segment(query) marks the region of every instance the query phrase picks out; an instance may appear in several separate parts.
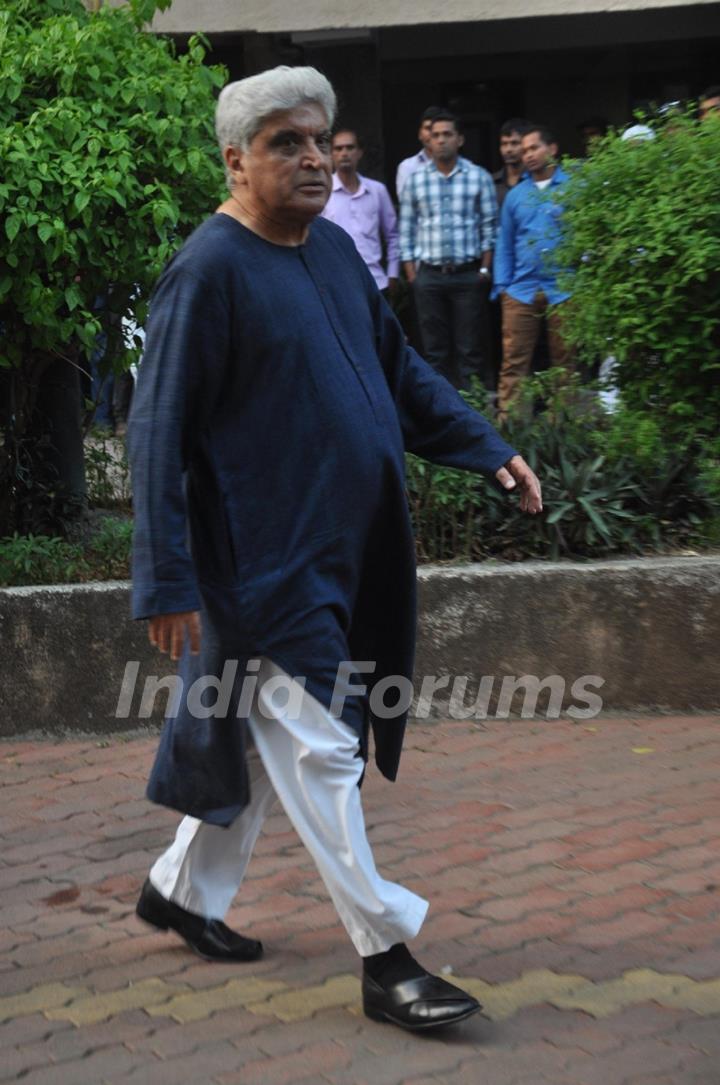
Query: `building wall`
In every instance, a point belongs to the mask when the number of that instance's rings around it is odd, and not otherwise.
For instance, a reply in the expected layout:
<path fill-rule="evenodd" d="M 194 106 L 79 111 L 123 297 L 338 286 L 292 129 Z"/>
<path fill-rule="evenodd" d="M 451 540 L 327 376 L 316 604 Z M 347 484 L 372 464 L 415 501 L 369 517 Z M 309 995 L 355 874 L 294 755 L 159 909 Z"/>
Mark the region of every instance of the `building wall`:
<path fill-rule="evenodd" d="M 156 17 L 153 26 L 162 32 L 183 34 L 199 30 L 209 33 L 247 31 L 282 33 L 289 31 L 308 31 L 337 28 L 402 26 L 456 22 L 477 22 L 547 16 L 678 8 L 688 6 L 687 0 L 305 0 L 301 3 L 296 0 L 214 0 L 210 3 L 197 4 L 197 0 L 175 0 L 170 9 Z M 714 0 L 695 0 L 695 3 L 711 4 Z"/>
<path fill-rule="evenodd" d="M 622 11 L 614 4 L 611 12 L 430 25 L 364 27 L 350 30 L 212 33 L 212 60 L 226 64 L 233 80 L 279 64 L 312 64 L 327 74 L 337 90 L 340 123 L 359 130 L 367 146 L 362 171 L 392 185 L 397 161 L 417 150 L 417 119 L 422 110 L 431 103 L 446 106 L 461 114 L 466 126 L 466 155 L 490 168 L 498 168 L 498 126 L 510 116 L 526 116 L 550 125 L 556 133 L 563 153 L 580 154 L 579 123 L 597 114 L 618 127 L 630 122 L 637 107 L 696 96 L 705 86 L 719 81 L 720 2 Z"/>
<path fill-rule="evenodd" d="M 496 165 L 497 125 L 510 116 L 527 116 L 550 125 L 557 132 L 562 150 L 573 155 L 582 149 L 577 126 L 590 116 L 599 115 L 618 127 L 630 121 L 636 108 L 696 96 L 707 84 L 719 82 L 720 4 L 709 7 L 688 7 L 681 9 L 533 19 L 525 22 L 499 21 L 483 25 L 395 28 L 378 31 L 385 110 L 385 145 L 397 148 L 397 158 L 414 150 L 418 115 L 425 106 L 436 102 L 456 109 L 469 125 L 470 148 L 483 164 Z"/>

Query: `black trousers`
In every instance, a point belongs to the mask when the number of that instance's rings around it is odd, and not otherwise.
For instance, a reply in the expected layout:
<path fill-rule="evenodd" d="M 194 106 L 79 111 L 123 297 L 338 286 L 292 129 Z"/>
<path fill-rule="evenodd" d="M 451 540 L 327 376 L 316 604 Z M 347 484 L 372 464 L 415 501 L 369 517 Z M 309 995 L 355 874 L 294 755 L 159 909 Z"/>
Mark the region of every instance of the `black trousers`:
<path fill-rule="evenodd" d="M 470 376 L 477 376 L 488 391 L 495 391 L 495 375 L 493 370 L 489 329 L 488 288 L 475 267 L 449 274 L 421 263 L 413 285 L 425 359 L 439 372 L 458 388 L 468 388 Z"/>

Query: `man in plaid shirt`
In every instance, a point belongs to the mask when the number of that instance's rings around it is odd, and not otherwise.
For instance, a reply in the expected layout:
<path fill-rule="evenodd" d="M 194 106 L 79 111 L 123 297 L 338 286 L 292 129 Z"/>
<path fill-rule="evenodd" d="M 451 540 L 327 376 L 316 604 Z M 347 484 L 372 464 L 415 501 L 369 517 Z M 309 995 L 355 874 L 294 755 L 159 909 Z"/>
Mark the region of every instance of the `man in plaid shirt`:
<path fill-rule="evenodd" d="M 464 139 L 458 118 L 444 111 L 433 122 L 429 149 L 433 160 L 409 176 L 402 193 L 400 215 L 400 237 L 401 257 L 407 278 L 413 286 L 426 359 L 458 388 L 467 387 L 470 376 L 479 375 L 488 390 L 494 393 L 495 383 L 491 363 L 487 322 L 487 302 L 497 221 L 497 203 L 493 179 L 487 171 L 459 155 Z"/>

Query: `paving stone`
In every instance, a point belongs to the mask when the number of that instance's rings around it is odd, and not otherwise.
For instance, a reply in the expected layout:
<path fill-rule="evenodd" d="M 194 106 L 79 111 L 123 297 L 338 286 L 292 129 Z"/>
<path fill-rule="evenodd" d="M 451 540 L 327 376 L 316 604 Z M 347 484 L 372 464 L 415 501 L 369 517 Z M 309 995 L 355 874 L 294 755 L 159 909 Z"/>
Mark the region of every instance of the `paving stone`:
<path fill-rule="evenodd" d="M 220 986 L 198 991 L 194 990 L 180 993 L 171 998 L 158 999 L 158 1003 L 149 1007 L 148 1011 L 152 1016 L 171 1017 L 180 1024 L 199 1020 L 208 1017 L 216 1010 L 220 1010 L 235 1006 L 241 1007 L 256 1006 L 260 1012 L 272 1013 L 273 996 L 278 997 L 277 992 L 284 991 L 288 985 L 281 982 L 255 978 L 249 975 L 247 978 L 231 980 Z"/>
<path fill-rule="evenodd" d="M 50 1022 L 41 1011 L 21 1016 L 17 1016 L 5 1022 L 0 1025 L 0 1051 L 22 1046 L 33 1044 L 39 1045 L 51 1036 L 59 1032 L 73 1029 L 69 1022 Z"/>
<path fill-rule="evenodd" d="M 47 1011 L 57 1007 L 64 1007 L 73 1000 L 88 993 L 85 987 L 71 987 L 61 983 L 52 983 L 45 985 L 40 985 L 20 994 L 0 998 L 0 1021 L 4 1022 L 24 1015 Z"/>
<path fill-rule="evenodd" d="M 148 979 L 132 985 L 118 988 L 104 994 L 91 993 L 86 990 L 58 1008 L 45 1010 L 49 1019 L 68 1020 L 78 1027 L 102 1021 L 131 1009 L 153 1007 L 159 1003 L 168 1003 L 173 997 L 187 989 L 180 985 L 170 985 L 159 979 Z"/>
<path fill-rule="evenodd" d="M 83 1058 L 55 1064 L 38 1070 L 34 1070 L 22 1078 L 23 1085 L 98 1085 L 107 1081 L 115 1082 L 134 1068 L 142 1066 L 148 1082 L 153 1080 L 154 1067 L 148 1066 L 143 1056 L 133 1054 L 123 1047 L 118 1045 L 91 1053 Z"/>
<path fill-rule="evenodd" d="M 316 1074 L 316 1080 L 350 1061 L 351 1054 L 345 1046 L 336 1043 L 331 1039 L 318 1043 L 309 1045 L 297 1052 L 275 1058 L 270 1062 L 265 1057 L 246 1063 L 238 1073 L 220 1073 L 216 1079 L 220 1085 L 268 1085 L 269 1080 L 274 1085 L 291 1085 Z"/>
<path fill-rule="evenodd" d="M 172 835 L 178 816 L 144 802 L 143 791 L 156 740 L 12 743 L 0 748 L 0 783 L 13 798 L 0 865 L 0 900 L 5 921 L 0 944 L 7 966 L 0 971 L 0 1011 L 12 1014 L 0 1027 L 5 1079 L 20 1072 L 26 1085 L 100 1085 L 105 1082 L 300 1085 L 687 1085 L 716 1085 L 720 1040 L 720 857 L 720 801 L 717 794 L 720 730 L 714 717 L 594 720 L 595 733 L 561 719 L 544 728 L 531 721 L 410 725 L 401 779 L 391 786 L 371 768 L 362 791 L 367 820 L 384 876 L 399 879 L 431 901 L 430 917 L 412 948 L 424 963 L 477 993 L 487 1010 L 446 1035 L 420 1037 L 365 1019 L 360 1007 L 358 961 L 310 859 L 280 809 L 272 813 L 229 921 L 254 928 L 266 943 L 266 957 L 241 970 L 200 962 L 176 939 L 149 932 L 134 916 L 134 900 L 152 857 Z M 628 756 L 632 745 L 655 746 L 654 762 Z"/>
<path fill-rule="evenodd" d="M 654 915 L 644 911 L 634 910 L 603 923 L 586 924 L 575 928 L 571 935 L 566 935 L 566 940 L 590 947 L 599 947 L 611 945 L 644 935 L 656 934 L 669 926 L 668 917 Z"/>
<path fill-rule="evenodd" d="M 226 1041 L 202 1047 L 191 1053 L 169 1058 L 160 1062 L 153 1062 L 149 1068 L 146 1062 L 141 1062 L 127 1074 L 113 1080 L 121 1081 L 127 1085 L 180 1085 L 185 1082 L 202 1083 L 210 1082 L 227 1073 L 232 1073 L 242 1066 L 249 1052 L 242 1052 L 230 1042 Z"/>

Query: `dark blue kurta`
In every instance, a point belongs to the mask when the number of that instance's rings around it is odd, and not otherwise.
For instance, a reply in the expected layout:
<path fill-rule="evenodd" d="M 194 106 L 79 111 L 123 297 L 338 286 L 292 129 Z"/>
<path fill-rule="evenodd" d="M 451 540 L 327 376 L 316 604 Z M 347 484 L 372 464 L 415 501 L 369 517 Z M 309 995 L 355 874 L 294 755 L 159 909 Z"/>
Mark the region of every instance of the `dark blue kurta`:
<path fill-rule="evenodd" d="M 492 474 L 515 453 L 475 411 L 406 344 L 402 331 L 347 234 L 324 218 L 314 221 L 305 245 L 285 248 L 266 241 L 220 212 L 198 228 L 162 274 L 154 296 L 129 431 L 135 510 L 133 617 L 200 609 L 204 634 L 200 656 L 184 655 L 179 669 L 186 690 L 198 675 L 221 675 L 225 659 L 239 660 L 237 689 L 226 713 L 220 718 L 194 719 L 184 699 L 176 718 L 166 720 L 148 791 L 149 798 L 217 824 L 229 824 L 248 800 L 244 723 L 235 716 L 247 659 L 267 655 L 289 674 L 308 678 L 306 688 L 328 707 L 340 661 L 371 660 L 378 664 L 367 685 L 390 675 L 411 676 L 415 641 L 415 561 L 404 479 L 405 449 L 442 464 Z M 372 720 L 377 767 L 391 780 L 397 775 L 405 718 Z M 354 697 L 342 717 L 365 739 L 365 703 Z"/>

